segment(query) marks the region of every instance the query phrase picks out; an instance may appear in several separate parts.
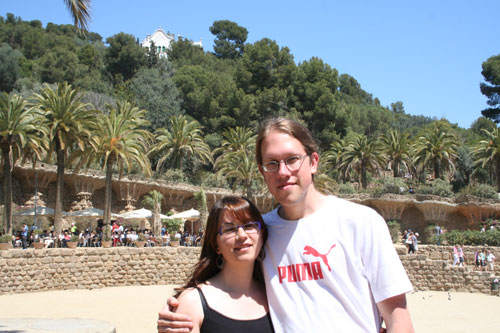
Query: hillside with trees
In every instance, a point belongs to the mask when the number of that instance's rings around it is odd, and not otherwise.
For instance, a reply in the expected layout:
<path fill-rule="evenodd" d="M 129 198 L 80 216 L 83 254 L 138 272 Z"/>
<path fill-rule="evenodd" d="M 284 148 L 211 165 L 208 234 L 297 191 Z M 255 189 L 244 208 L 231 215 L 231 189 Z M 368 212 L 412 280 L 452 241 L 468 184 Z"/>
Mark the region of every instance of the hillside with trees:
<path fill-rule="evenodd" d="M 166 59 L 158 57 L 154 47 L 142 49 L 136 36 L 122 32 L 105 39 L 96 32 L 81 33 L 72 25 L 42 24 L 40 20 L 24 21 L 12 13 L 0 18 L 0 139 L 5 190 L 1 194 L 7 210 L 3 218 L 8 220 L 11 199 L 11 170 L 14 163 L 25 161 L 53 163 L 61 173 L 66 169 L 104 169 L 110 183 L 112 173 L 135 174 L 204 186 L 215 186 L 239 189 L 250 195 L 262 193 L 264 188 L 254 157 L 256 129 L 268 117 L 284 116 L 303 122 L 313 133 L 319 144 L 322 157 L 321 173 L 315 180 L 324 192 L 370 191 L 374 195 L 404 192 L 411 186 L 421 192 L 447 196 L 464 193 L 495 198 L 500 187 L 500 131 L 492 120 L 480 116 L 468 130 L 444 120 L 406 114 L 401 100 L 384 107 L 377 98 L 364 90 L 356 79 L 317 57 L 297 63 L 288 48 L 267 37 L 247 44 L 248 30 L 231 21 L 215 21 L 209 29 L 215 37 L 213 50 L 207 52 L 182 37 L 173 43 Z M 491 108 L 483 112 L 484 116 L 497 120 L 500 79 L 498 55 L 483 63 L 485 82 L 480 86 Z M 62 178 L 58 178 L 58 191 L 63 189 Z M 60 207 L 56 206 L 56 223 L 60 216 Z"/>

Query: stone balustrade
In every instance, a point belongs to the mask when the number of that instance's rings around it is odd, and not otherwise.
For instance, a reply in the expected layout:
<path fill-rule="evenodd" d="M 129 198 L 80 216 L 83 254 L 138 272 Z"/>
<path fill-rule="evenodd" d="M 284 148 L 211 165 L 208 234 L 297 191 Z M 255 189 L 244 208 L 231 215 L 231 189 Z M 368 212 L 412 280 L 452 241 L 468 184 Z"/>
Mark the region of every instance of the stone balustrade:
<path fill-rule="evenodd" d="M 5 294 L 67 289 L 92 289 L 116 286 L 171 284 L 180 284 L 184 282 L 191 269 L 198 260 L 201 248 L 179 247 L 163 247 L 141 248 L 118 247 L 114 248 L 41 249 L 15 250 L 0 251 L 0 295 Z M 478 247 L 464 247 L 467 262 L 471 264 L 464 267 L 452 267 L 450 254 L 453 247 L 443 246 L 419 246 L 418 255 L 407 255 L 403 245 L 395 245 L 400 257 L 416 290 L 475 292 L 490 294 L 493 272 L 474 271 L 471 258 Z M 490 248 L 497 258 L 500 258 L 500 248 Z"/>

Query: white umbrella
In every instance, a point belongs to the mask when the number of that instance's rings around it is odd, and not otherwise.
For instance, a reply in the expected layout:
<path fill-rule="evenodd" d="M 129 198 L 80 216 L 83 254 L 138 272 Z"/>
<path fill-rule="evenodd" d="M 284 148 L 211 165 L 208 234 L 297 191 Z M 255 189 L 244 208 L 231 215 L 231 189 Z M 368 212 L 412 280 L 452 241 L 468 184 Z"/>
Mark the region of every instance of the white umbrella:
<path fill-rule="evenodd" d="M 54 215 L 55 212 L 54 209 L 42 206 L 38 206 L 37 208 L 36 206 L 36 214 L 37 216 L 50 215 Z M 18 212 L 12 215 L 15 216 L 34 216 L 35 214 L 35 208 L 30 208 Z"/>
<path fill-rule="evenodd" d="M 86 209 L 74 211 L 66 214 L 68 215 L 66 216 L 75 217 L 103 217 L 104 215 L 104 211 L 100 209 L 94 208 L 86 208 Z M 116 217 L 121 217 L 121 215 L 119 214 L 111 213 L 111 216 Z"/>
<path fill-rule="evenodd" d="M 165 218 L 169 219 L 195 219 L 200 217 L 200 212 L 192 208 L 189 210 L 174 214 Z"/>
<path fill-rule="evenodd" d="M 153 214 L 150 210 L 143 208 L 131 211 L 121 214 L 121 217 L 125 219 L 136 219 L 151 218 Z M 169 218 L 166 215 L 160 214 L 160 218 L 163 219 Z"/>

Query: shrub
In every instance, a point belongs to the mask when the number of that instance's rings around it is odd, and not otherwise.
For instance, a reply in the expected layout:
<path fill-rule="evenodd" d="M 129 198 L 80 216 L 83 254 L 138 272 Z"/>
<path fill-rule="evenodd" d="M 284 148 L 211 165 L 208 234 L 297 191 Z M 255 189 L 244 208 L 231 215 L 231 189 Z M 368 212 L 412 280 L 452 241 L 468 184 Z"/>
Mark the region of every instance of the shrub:
<path fill-rule="evenodd" d="M 452 186 L 448 181 L 439 179 L 435 179 L 432 185 L 432 186 L 427 185 L 421 186 L 418 189 L 418 193 L 423 194 L 430 194 L 443 197 L 449 197 L 453 195 Z"/>
<path fill-rule="evenodd" d="M 346 184 L 340 184 L 339 187 L 339 193 L 344 194 L 352 194 L 356 193 L 356 191 L 353 186 L 349 183 L 344 183 Z"/>
<path fill-rule="evenodd" d="M 0 237 L 0 243 L 7 243 L 12 242 L 12 236 L 10 235 L 3 235 L 1 236 Z"/>
<path fill-rule="evenodd" d="M 393 243 L 397 243 L 400 239 L 400 224 L 398 221 L 394 220 L 388 220 L 387 223 L 392 240 Z"/>
<path fill-rule="evenodd" d="M 460 194 L 471 195 L 481 198 L 490 199 L 498 199 L 498 195 L 497 191 L 494 187 L 487 184 L 476 184 L 464 188 L 459 192 Z"/>
<path fill-rule="evenodd" d="M 492 246 L 500 246 L 500 231 L 496 229 L 492 230 L 489 230 L 485 232 L 482 232 L 478 230 L 464 230 L 466 231 L 453 230 L 444 234 L 444 237 L 449 245 L 472 245 L 481 246 L 485 245 Z"/>
<path fill-rule="evenodd" d="M 403 179 L 399 178 L 388 177 L 382 181 L 380 186 L 377 186 L 373 192 L 374 197 L 375 196 L 379 196 L 383 194 L 389 193 L 396 194 L 402 194 L 406 193 L 407 187 L 407 185 Z"/>

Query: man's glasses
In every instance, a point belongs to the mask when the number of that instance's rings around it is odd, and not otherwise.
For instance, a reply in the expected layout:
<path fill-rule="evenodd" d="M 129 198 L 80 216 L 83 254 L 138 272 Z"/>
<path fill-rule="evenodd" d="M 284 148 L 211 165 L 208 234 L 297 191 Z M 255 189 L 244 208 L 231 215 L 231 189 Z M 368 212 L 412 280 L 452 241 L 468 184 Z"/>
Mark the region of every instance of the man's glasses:
<path fill-rule="evenodd" d="M 294 172 L 300 169 L 302 164 L 304 160 L 308 156 L 307 154 L 302 156 L 299 155 L 291 156 L 283 160 L 272 160 L 262 164 L 262 167 L 265 172 L 274 172 L 278 170 L 280 166 L 280 163 L 284 163 L 290 172 Z"/>
<path fill-rule="evenodd" d="M 238 230 L 238 228 L 242 228 L 247 234 L 251 234 L 256 233 L 261 229 L 261 223 L 259 222 L 249 222 L 242 225 L 233 225 L 231 224 L 225 225 L 219 228 L 219 234 L 222 236 L 229 237 L 233 237 L 237 234 Z"/>

